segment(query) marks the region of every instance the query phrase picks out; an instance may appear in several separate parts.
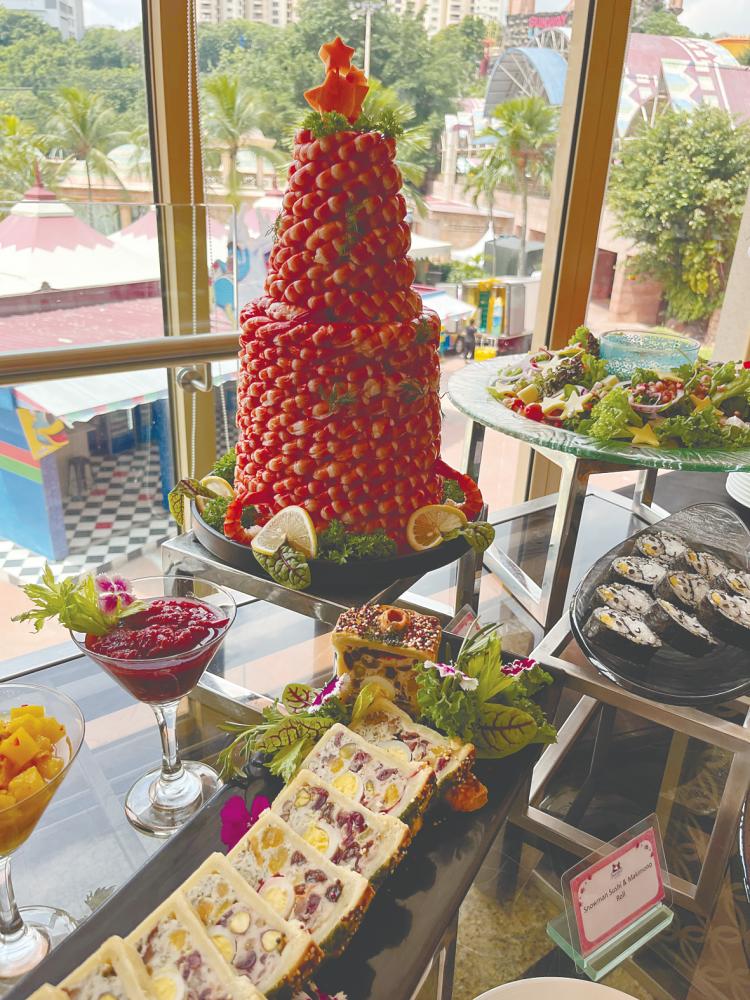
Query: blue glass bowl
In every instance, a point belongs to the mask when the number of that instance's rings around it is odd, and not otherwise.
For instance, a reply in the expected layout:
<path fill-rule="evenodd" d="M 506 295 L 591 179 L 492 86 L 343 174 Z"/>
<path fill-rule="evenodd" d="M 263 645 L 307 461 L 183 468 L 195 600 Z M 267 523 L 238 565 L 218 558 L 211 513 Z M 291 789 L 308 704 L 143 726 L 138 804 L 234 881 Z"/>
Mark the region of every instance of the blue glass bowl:
<path fill-rule="evenodd" d="M 602 334 L 600 341 L 600 356 L 607 361 L 607 373 L 616 375 L 622 379 L 628 379 L 636 368 L 646 368 L 665 373 L 687 363 L 693 364 L 697 360 L 700 346 L 699 342 L 691 338 L 676 334 L 635 330 L 619 330 Z"/>

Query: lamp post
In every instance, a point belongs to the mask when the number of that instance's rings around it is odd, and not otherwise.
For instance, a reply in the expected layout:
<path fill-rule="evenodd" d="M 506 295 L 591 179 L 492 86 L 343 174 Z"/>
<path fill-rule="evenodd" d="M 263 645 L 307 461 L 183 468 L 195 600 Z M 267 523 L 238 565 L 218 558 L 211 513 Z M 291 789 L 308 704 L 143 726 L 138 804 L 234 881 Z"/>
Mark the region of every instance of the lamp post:
<path fill-rule="evenodd" d="M 356 9 L 365 16 L 364 62 L 363 70 L 366 77 L 370 76 L 370 64 L 372 21 L 372 14 L 384 6 L 383 0 L 362 0 L 356 5 Z"/>

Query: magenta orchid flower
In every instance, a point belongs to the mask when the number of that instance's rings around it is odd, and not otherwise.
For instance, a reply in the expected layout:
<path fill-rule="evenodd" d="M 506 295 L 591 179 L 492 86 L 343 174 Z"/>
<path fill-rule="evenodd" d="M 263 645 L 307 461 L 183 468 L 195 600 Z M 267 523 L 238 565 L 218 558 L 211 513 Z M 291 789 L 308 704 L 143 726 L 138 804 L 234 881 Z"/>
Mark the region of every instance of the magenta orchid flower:
<path fill-rule="evenodd" d="M 222 842 L 228 849 L 232 849 L 255 823 L 263 812 L 270 808 L 270 801 L 264 796 L 256 794 L 248 811 L 244 797 L 237 795 L 229 798 L 220 811 L 221 829 L 220 835 Z"/>
<path fill-rule="evenodd" d="M 501 672 L 507 676 L 516 676 L 536 666 L 536 661 L 531 658 L 518 658 L 508 664 L 501 666 Z"/>
<path fill-rule="evenodd" d="M 342 678 L 336 677 L 330 681 L 319 691 L 310 705 L 309 712 L 317 712 L 326 702 L 340 694 L 343 682 Z"/>
<path fill-rule="evenodd" d="M 477 689 L 478 685 L 478 679 L 469 675 L 450 664 L 428 661 L 424 664 L 426 668 L 435 669 L 442 678 L 454 677 L 458 679 L 460 688 L 465 691 L 473 691 Z"/>
<path fill-rule="evenodd" d="M 121 576 L 101 574 L 95 577 L 95 584 L 100 610 L 107 615 L 114 615 L 119 611 L 132 605 L 135 599 L 130 582 Z"/>

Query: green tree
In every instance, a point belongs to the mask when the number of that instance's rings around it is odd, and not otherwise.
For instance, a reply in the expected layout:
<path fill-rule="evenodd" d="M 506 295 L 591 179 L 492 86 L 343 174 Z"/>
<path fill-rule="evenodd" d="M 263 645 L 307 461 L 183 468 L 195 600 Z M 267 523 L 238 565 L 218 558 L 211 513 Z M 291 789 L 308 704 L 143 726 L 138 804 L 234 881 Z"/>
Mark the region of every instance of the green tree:
<path fill-rule="evenodd" d="M 229 161 L 226 181 L 228 201 L 237 206 L 240 201 L 241 178 L 237 167 L 238 153 L 242 148 L 251 148 L 257 156 L 277 167 L 284 158 L 279 151 L 265 146 L 259 140 L 275 115 L 272 101 L 250 91 L 237 76 L 231 76 L 225 73 L 216 73 L 206 80 L 203 87 L 205 98 L 205 123 L 207 134 L 216 145 L 216 151 L 220 154 L 225 151 Z"/>
<path fill-rule="evenodd" d="M 50 118 L 44 141 L 50 150 L 59 151 L 85 163 L 88 198 L 92 202 L 92 174 L 104 179 L 110 178 L 123 185 L 107 153 L 113 148 L 126 140 L 127 135 L 116 128 L 116 116 L 101 97 L 77 87 L 64 87 L 59 90 L 56 106 Z"/>
<path fill-rule="evenodd" d="M 750 46 L 741 51 L 737 58 L 739 63 L 744 66 L 750 66 Z"/>
<path fill-rule="evenodd" d="M 396 155 L 396 163 L 403 177 L 406 196 L 420 214 L 424 214 L 426 207 L 420 188 L 424 181 L 427 170 L 431 140 L 430 131 L 426 126 L 412 124 L 415 118 L 415 110 L 405 101 L 401 100 L 394 90 L 371 78 L 370 88 L 363 104 L 363 111 L 377 118 L 386 111 L 395 114 L 404 130 L 398 140 Z"/>
<path fill-rule="evenodd" d="M 706 105 L 691 112 L 667 111 L 658 118 L 653 128 L 646 127 L 624 145 L 610 177 L 609 202 L 616 216 L 619 234 L 635 242 L 637 253 L 631 263 L 632 273 L 654 278 L 663 284 L 669 316 L 681 321 L 704 321 L 721 304 L 750 180 L 750 125 L 734 121 L 729 113 Z"/>
<path fill-rule="evenodd" d="M 0 202 L 11 203 L 21 200 L 24 194 L 35 182 L 37 168 L 41 174 L 43 183 L 49 187 L 57 183 L 67 166 L 67 161 L 57 162 L 50 162 L 45 157 L 40 139 L 31 127 L 25 124 L 13 115 L 0 115 Z"/>
<path fill-rule="evenodd" d="M 658 10 L 650 13 L 634 24 L 633 31 L 646 34 L 685 37 L 694 37 L 694 33 L 679 21 L 676 15 L 670 11 L 664 10 Z"/>
<path fill-rule="evenodd" d="M 487 207 L 489 228 L 494 232 L 494 196 L 496 189 L 501 188 L 517 193 L 521 198 L 521 219 L 518 274 L 526 274 L 526 251 L 528 216 L 528 197 L 530 188 L 548 185 L 551 179 L 555 150 L 558 119 L 558 110 L 539 97 L 513 98 L 495 108 L 491 125 L 482 134 L 493 142 L 482 154 L 479 163 L 470 169 L 465 188 L 472 195 L 477 206 L 483 198 Z"/>

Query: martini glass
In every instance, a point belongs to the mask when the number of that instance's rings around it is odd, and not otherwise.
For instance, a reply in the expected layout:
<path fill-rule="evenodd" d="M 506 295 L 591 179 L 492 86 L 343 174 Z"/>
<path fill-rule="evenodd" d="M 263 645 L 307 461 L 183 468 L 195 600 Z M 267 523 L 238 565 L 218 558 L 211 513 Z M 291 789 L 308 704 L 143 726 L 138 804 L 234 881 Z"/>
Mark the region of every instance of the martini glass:
<path fill-rule="evenodd" d="M 136 598 L 145 603 L 145 610 L 121 620 L 119 630 L 132 632 L 148 625 L 145 616 L 154 602 L 168 600 L 161 608 L 160 618 L 168 623 L 173 619 L 178 648 L 171 648 L 168 642 L 157 654 L 142 658 L 105 654 L 91 648 L 92 638 L 81 632 L 70 632 L 79 649 L 108 672 L 123 688 L 140 701 L 150 705 L 155 714 L 162 742 L 162 763 L 137 780 L 126 796 L 125 813 L 131 824 L 143 832 L 158 837 L 170 836 L 190 819 L 222 784 L 217 772 L 205 763 L 181 760 L 177 747 L 176 724 L 178 704 L 195 686 L 220 647 L 235 616 L 236 606 L 230 594 L 222 588 L 204 580 L 178 576 L 174 577 L 146 577 L 132 580 L 132 590 Z M 207 606 L 214 620 L 194 642 L 185 649 L 185 630 L 178 617 L 185 605 Z"/>
<path fill-rule="evenodd" d="M 75 703 L 60 692 L 29 684 L 3 683 L 0 687 L 0 717 L 8 719 L 11 709 L 26 705 L 42 705 L 46 715 L 56 718 L 65 728 L 65 734 L 55 745 L 53 753 L 64 761 L 60 772 L 32 795 L 0 811 L 0 981 L 17 978 L 35 968 L 50 950 L 66 937 L 76 926 L 76 922 L 64 911 L 52 907 L 32 906 L 19 909 L 15 901 L 11 878 L 10 863 L 13 852 L 27 840 L 73 763 L 83 742 L 85 727 L 83 715 Z"/>

